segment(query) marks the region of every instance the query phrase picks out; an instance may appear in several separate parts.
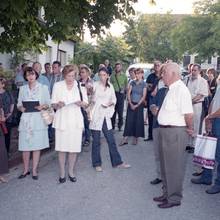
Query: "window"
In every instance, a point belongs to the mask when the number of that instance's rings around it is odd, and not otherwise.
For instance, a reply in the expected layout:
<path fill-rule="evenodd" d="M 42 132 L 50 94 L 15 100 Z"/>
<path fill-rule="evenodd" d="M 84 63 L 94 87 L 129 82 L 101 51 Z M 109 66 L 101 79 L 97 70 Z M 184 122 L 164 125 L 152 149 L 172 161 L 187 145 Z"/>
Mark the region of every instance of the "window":
<path fill-rule="evenodd" d="M 220 57 L 218 57 L 217 60 L 217 70 L 220 70 Z"/>
<path fill-rule="evenodd" d="M 189 55 L 185 55 L 183 58 L 183 66 L 185 67 L 189 66 L 187 65 L 190 64 L 191 60 L 191 56 Z"/>
<path fill-rule="evenodd" d="M 48 48 L 46 52 L 46 62 L 51 63 L 52 63 L 52 47 L 48 46 Z"/>
<path fill-rule="evenodd" d="M 66 65 L 67 61 L 66 52 L 61 50 L 58 50 L 58 61 L 60 61 L 62 66 Z"/>
<path fill-rule="evenodd" d="M 212 60 L 212 57 L 208 57 L 208 64 L 211 64 Z"/>

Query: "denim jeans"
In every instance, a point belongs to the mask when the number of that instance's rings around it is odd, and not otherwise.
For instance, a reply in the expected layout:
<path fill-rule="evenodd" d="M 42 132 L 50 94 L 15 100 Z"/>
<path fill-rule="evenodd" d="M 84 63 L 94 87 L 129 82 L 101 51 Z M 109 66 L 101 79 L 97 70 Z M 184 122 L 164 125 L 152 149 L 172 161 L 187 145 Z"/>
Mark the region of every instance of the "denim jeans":
<path fill-rule="evenodd" d="M 217 164 L 217 170 L 216 168 L 217 173 L 215 181 L 215 185 L 219 185 L 220 187 L 220 118 L 218 118 L 213 120 L 212 128 L 212 132 L 215 138 L 216 136 L 217 140 L 216 154 L 215 156 Z M 212 180 L 213 174 L 213 170 L 209 169 L 204 169 L 201 179 L 207 182 L 211 182 Z"/>
<path fill-rule="evenodd" d="M 102 130 L 107 141 L 112 166 L 114 167 L 123 163 L 120 155 L 118 151 L 112 129 L 110 130 L 108 130 L 106 121 L 104 120 L 102 128 Z M 100 148 L 101 144 L 100 143 L 100 139 L 101 131 L 95 130 L 91 130 L 93 140 L 92 143 L 92 163 L 93 167 L 101 166 L 102 165 Z"/>

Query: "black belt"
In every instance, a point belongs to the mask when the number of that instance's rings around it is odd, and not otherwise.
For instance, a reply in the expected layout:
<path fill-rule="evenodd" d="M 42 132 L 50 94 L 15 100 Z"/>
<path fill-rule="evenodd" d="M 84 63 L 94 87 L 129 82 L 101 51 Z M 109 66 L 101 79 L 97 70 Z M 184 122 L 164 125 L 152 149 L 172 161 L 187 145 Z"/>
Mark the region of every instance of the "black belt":
<path fill-rule="evenodd" d="M 182 128 L 187 126 L 180 126 L 166 125 L 159 125 L 160 128 Z"/>

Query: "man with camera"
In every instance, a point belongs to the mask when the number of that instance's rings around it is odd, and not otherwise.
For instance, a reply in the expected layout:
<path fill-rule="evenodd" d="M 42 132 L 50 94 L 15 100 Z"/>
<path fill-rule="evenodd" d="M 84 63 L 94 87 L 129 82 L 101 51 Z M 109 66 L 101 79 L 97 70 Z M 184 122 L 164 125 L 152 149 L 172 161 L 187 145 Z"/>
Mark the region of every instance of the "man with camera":
<path fill-rule="evenodd" d="M 115 92 L 117 101 L 115 107 L 115 111 L 113 116 L 111 120 L 112 120 L 112 126 L 114 130 L 115 126 L 116 114 L 118 114 L 118 128 L 120 132 L 123 125 L 123 113 L 124 107 L 125 93 L 127 86 L 128 81 L 126 76 L 122 71 L 122 66 L 120 62 L 116 62 L 115 67 L 115 73 L 112 74 L 110 80 L 110 81 L 113 85 Z"/>

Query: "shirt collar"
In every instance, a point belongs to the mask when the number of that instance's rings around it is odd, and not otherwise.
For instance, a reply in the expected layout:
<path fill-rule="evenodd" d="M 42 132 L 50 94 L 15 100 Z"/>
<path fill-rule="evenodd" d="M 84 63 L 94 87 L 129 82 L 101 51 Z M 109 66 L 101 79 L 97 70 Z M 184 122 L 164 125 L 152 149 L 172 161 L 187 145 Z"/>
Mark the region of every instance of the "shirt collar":
<path fill-rule="evenodd" d="M 181 84 L 181 80 L 180 79 L 176 81 L 169 86 L 169 90 L 173 89 L 177 87 Z"/>

